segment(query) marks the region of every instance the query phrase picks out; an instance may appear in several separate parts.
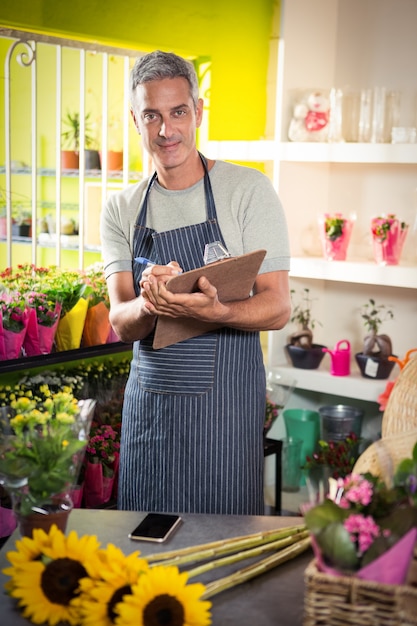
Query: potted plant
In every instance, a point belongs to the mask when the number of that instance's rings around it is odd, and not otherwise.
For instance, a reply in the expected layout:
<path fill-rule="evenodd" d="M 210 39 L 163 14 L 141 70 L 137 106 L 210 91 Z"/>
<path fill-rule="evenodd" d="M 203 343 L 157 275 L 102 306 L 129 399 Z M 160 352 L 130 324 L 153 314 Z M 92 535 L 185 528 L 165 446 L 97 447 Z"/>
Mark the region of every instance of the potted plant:
<path fill-rule="evenodd" d="M 52 394 L 45 385 L 36 397 L 22 396 L 11 402 L 11 408 L 14 413 L 13 418 L 0 421 L 0 435 L 4 444 L 0 464 L 0 470 L 5 488 L 11 494 L 14 508 L 21 525 L 21 532 L 25 535 L 24 524 L 41 515 L 41 524 L 46 520 L 50 512 L 56 512 L 55 506 L 72 484 L 76 482 L 79 469 L 83 460 L 95 404 L 94 400 L 77 401 L 71 392 L 66 390 Z M 63 512 L 69 513 L 72 506 L 71 501 L 66 498 Z M 57 518 L 50 518 L 57 524 Z"/>
<path fill-rule="evenodd" d="M 333 215 L 326 213 L 319 217 L 319 231 L 324 257 L 328 260 L 345 260 L 352 230 L 354 222 L 354 218 L 346 219 L 340 212 Z"/>
<path fill-rule="evenodd" d="M 288 343 L 285 347 L 286 352 L 294 367 L 305 369 L 316 369 L 320 364 L 325 354 L 322 349 L 327 347 L 313 342 L 313 330 L 318 322 L 312 318 L 311 310 L 312 308 L 312 302 L 309 288 L 304 288 L 300 302 L 293 307 L 292 315 L 289 321 L 298 323 L 299 329 L 288 336 Z M 292 301 L 294 298 L 295 290 L 291 290 Z"/>
<path fill-rule="evenodd" d="M 12 213 L 12 235 L 22 237 L 32 237 L 32 215 L 31 211 L 23 209 L 17 207 Z"/>
<path fill-rule="evenodd" d="M 380 265 L 398 265 L 408 230 L 408 224 L 398 219 L 395 214 L 387 214 L 389 215 L 374 217 L 371 221 L 371 227 L 374 255 L 376 263 Z"/>
<path fill-rule="evenodd" d="M 363 305 L 361 311 L 361 316 L 364 322 L 365 327 L 368 332 L 364 339 L 362 352 L 355 354 L 356 361 L 360 369 L 362 376 L 369 378 L 382 379 L 388 378 L 396 362 L 388 360 L 388 357 L 392 356 L 392 342 L 389 336 L 385 334 L 381 334 L 379 330 L 384 321 L 390 320 L 394 319 L 393 311 L 383 304 L 377 305 L 374 299 L 370 298 L 368 302 Z"/>
<path fill-rule="evenodd" d="M 67 146 L 68 150 L 62 150 L 62 169 L 78 169 L 79 165 L 80 129 L 80 117 L 78 112 L 72 113 L 68 111 L 62 122 L 68 128 L 62 134 L 63 146 Z M 85 164 L 85 169 L 100 169 L 100 161 L 98 149 L 92 149 L 94 142 L 90 120 L 90 112 L 85 117 Z"/>

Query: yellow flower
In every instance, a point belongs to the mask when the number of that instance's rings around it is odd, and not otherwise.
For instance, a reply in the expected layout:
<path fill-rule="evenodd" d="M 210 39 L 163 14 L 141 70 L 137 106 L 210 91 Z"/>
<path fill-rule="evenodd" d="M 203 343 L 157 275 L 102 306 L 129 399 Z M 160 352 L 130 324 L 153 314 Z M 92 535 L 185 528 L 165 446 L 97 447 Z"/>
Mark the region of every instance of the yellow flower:
<path fill-rule="evenodd" d="M 126 557 L 116 545 L 108 544 L 106 551 L 100 551 L 101 561 L 101 566 L 94 576 L 92 572 L 90 578 L 86 578 L 80 581 L 81 595 L 72 602 L 79 608 L 83 626 L 114 626 L 116 616 L 115 607 L 126 594 L 130 594 L 132 586 L 137 583 L 142 574 L 148 571 L 149 567 L 146 560 L 139 558 L 139 552 L 135 552 Z"/>
<path fill-rule="evenodd" d="M 117 626 L 206 626 L 211 624 L 211 616 L 209 610 L 211 606 L 210 602 L 200 600 L 206 588 L 201 583 L 187 584 L 188 574 L 179 572 L 178 568 L 174 566 L 155 566 L 150 569 L 148 573 L 140 578 L 137 584 L 132 587 L 132 594 L 124 597 L 122 602 L 117 605 L 116 612 L 120 615 L 116 619 Z"/>
<path fill-rule="evenodd" d="M 70 602 L 77 596 L 80 579 L 88 576 L 91 570 L 96 570 L 100 543 L 95 536 L 84 536 L 79 538 L 74 530 L 67 537 L 54 525 L 48 535 L 40 530 L 34 532 L 33 539 L 24 538 L 21 542 L 16 542 L 17 552 L 6 553 L 7 558 L 12 564 L 12 568 L 7 568 L 2 572 L 12 577 L 6 587 L 9 594 L 18 600 L 19 607 L 23 609 L 22 615 L 36 624 L 46 623 L 53 626 L 62 621 L 66 621 L 73 626 L 79 624 L 80 620 L 77 607 Z"/>

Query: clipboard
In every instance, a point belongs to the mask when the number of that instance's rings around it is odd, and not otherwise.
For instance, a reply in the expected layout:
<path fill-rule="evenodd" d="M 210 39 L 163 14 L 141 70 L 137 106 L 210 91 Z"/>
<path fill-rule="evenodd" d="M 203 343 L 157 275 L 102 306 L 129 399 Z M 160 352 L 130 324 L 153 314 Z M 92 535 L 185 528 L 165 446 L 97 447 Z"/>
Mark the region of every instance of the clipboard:
<path fill-rule="evenodd" d="M 166 284 L 167 289 L 173 293 L 192 293 L 198 291 L 197 282 L 200 277 L 204 276 L 217 288 L 219 300 L 225 302 L 248 299 L 263 260 L 266 254 L 266 250 L 257 250 L 237 257 L 232 257 L 186 272 L 170 279 Z M 204 322 L 190 318 L 177 318 L 161 317 L 157 320 L 153 344 L 153 349 L 159 349 L 222 327 L 221 324 Z"/>

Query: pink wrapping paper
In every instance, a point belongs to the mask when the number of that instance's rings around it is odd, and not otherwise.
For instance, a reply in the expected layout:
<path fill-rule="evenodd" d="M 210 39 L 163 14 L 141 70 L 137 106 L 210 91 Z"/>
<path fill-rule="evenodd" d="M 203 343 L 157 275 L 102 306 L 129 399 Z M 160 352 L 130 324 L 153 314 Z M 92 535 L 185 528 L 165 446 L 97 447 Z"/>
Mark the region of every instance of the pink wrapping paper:
<path fill-rule="evenodd" d="M 95 463 L 87 462 L 86 466 L 84 486 L 84 498 L 85 506 L 88 508 L 99 506 L 108 502 L 111 498 L 114 482 L 114 475 L 110 478 L 103 476 L 103 467 L 101 463 Z"/>
<path fill-rule="evenodd" d="M 417 528 L 412 528 L 393 546 L 382 555 L 366 566 L 355 572 L 350 573 L 354 576 L 363 580 L 373 581 L 385 584 L 399 585 L 405 582 L 413 556 L 414 548 L 417 536 Z M 320 550 L 313 536 L 311 538 L 313 551 L 317 560 L 317 564 L 318 568 L 321 572 L 336 576 L 340 576 L 349 575 L 325 564 Z"/>
<path fill-rule="evenodd" d="M 58 326 L 61 309 L 61 304 L 57 303 L 55 307 L 55 312 L 57 315 L 57 321 L 50 327 L 38 324 L 35 309 L 30 309 L 27 331 L 23 344 L 23 347 L 27 356 L 33 356 L 41 354 L 47 354 L 51 353 L 54 341 L 56 331 Z"/>

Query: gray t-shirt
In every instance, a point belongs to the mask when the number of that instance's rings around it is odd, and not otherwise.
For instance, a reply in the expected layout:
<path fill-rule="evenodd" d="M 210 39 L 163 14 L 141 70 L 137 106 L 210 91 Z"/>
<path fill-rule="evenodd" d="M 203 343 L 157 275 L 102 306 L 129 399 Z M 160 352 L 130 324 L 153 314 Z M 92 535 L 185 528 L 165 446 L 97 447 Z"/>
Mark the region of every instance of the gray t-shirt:
<path fill-rule="evenodd" d="M 287 227 L 283 208 L 269 178 L 258 170 L 221 161 L 216 161 L 209 173 L 219 223 L 229 254 L 236 256 L 259 249 L 266 249 L 267 253 L 259 273 L 290 269 L 290 253 Z M 101 236 L 105 278 L 114 273 L 132 270 L 134 226 L 144 198 L 148 180 L 144 180 L 110 196 L 103 210 L 101 218 Z M 160 232 L 206 221 L 206 206 L 203 178 L 193 186 L 183 190 L 167 190 L 155 182 L 149 195 L 146 226 Z"/>

